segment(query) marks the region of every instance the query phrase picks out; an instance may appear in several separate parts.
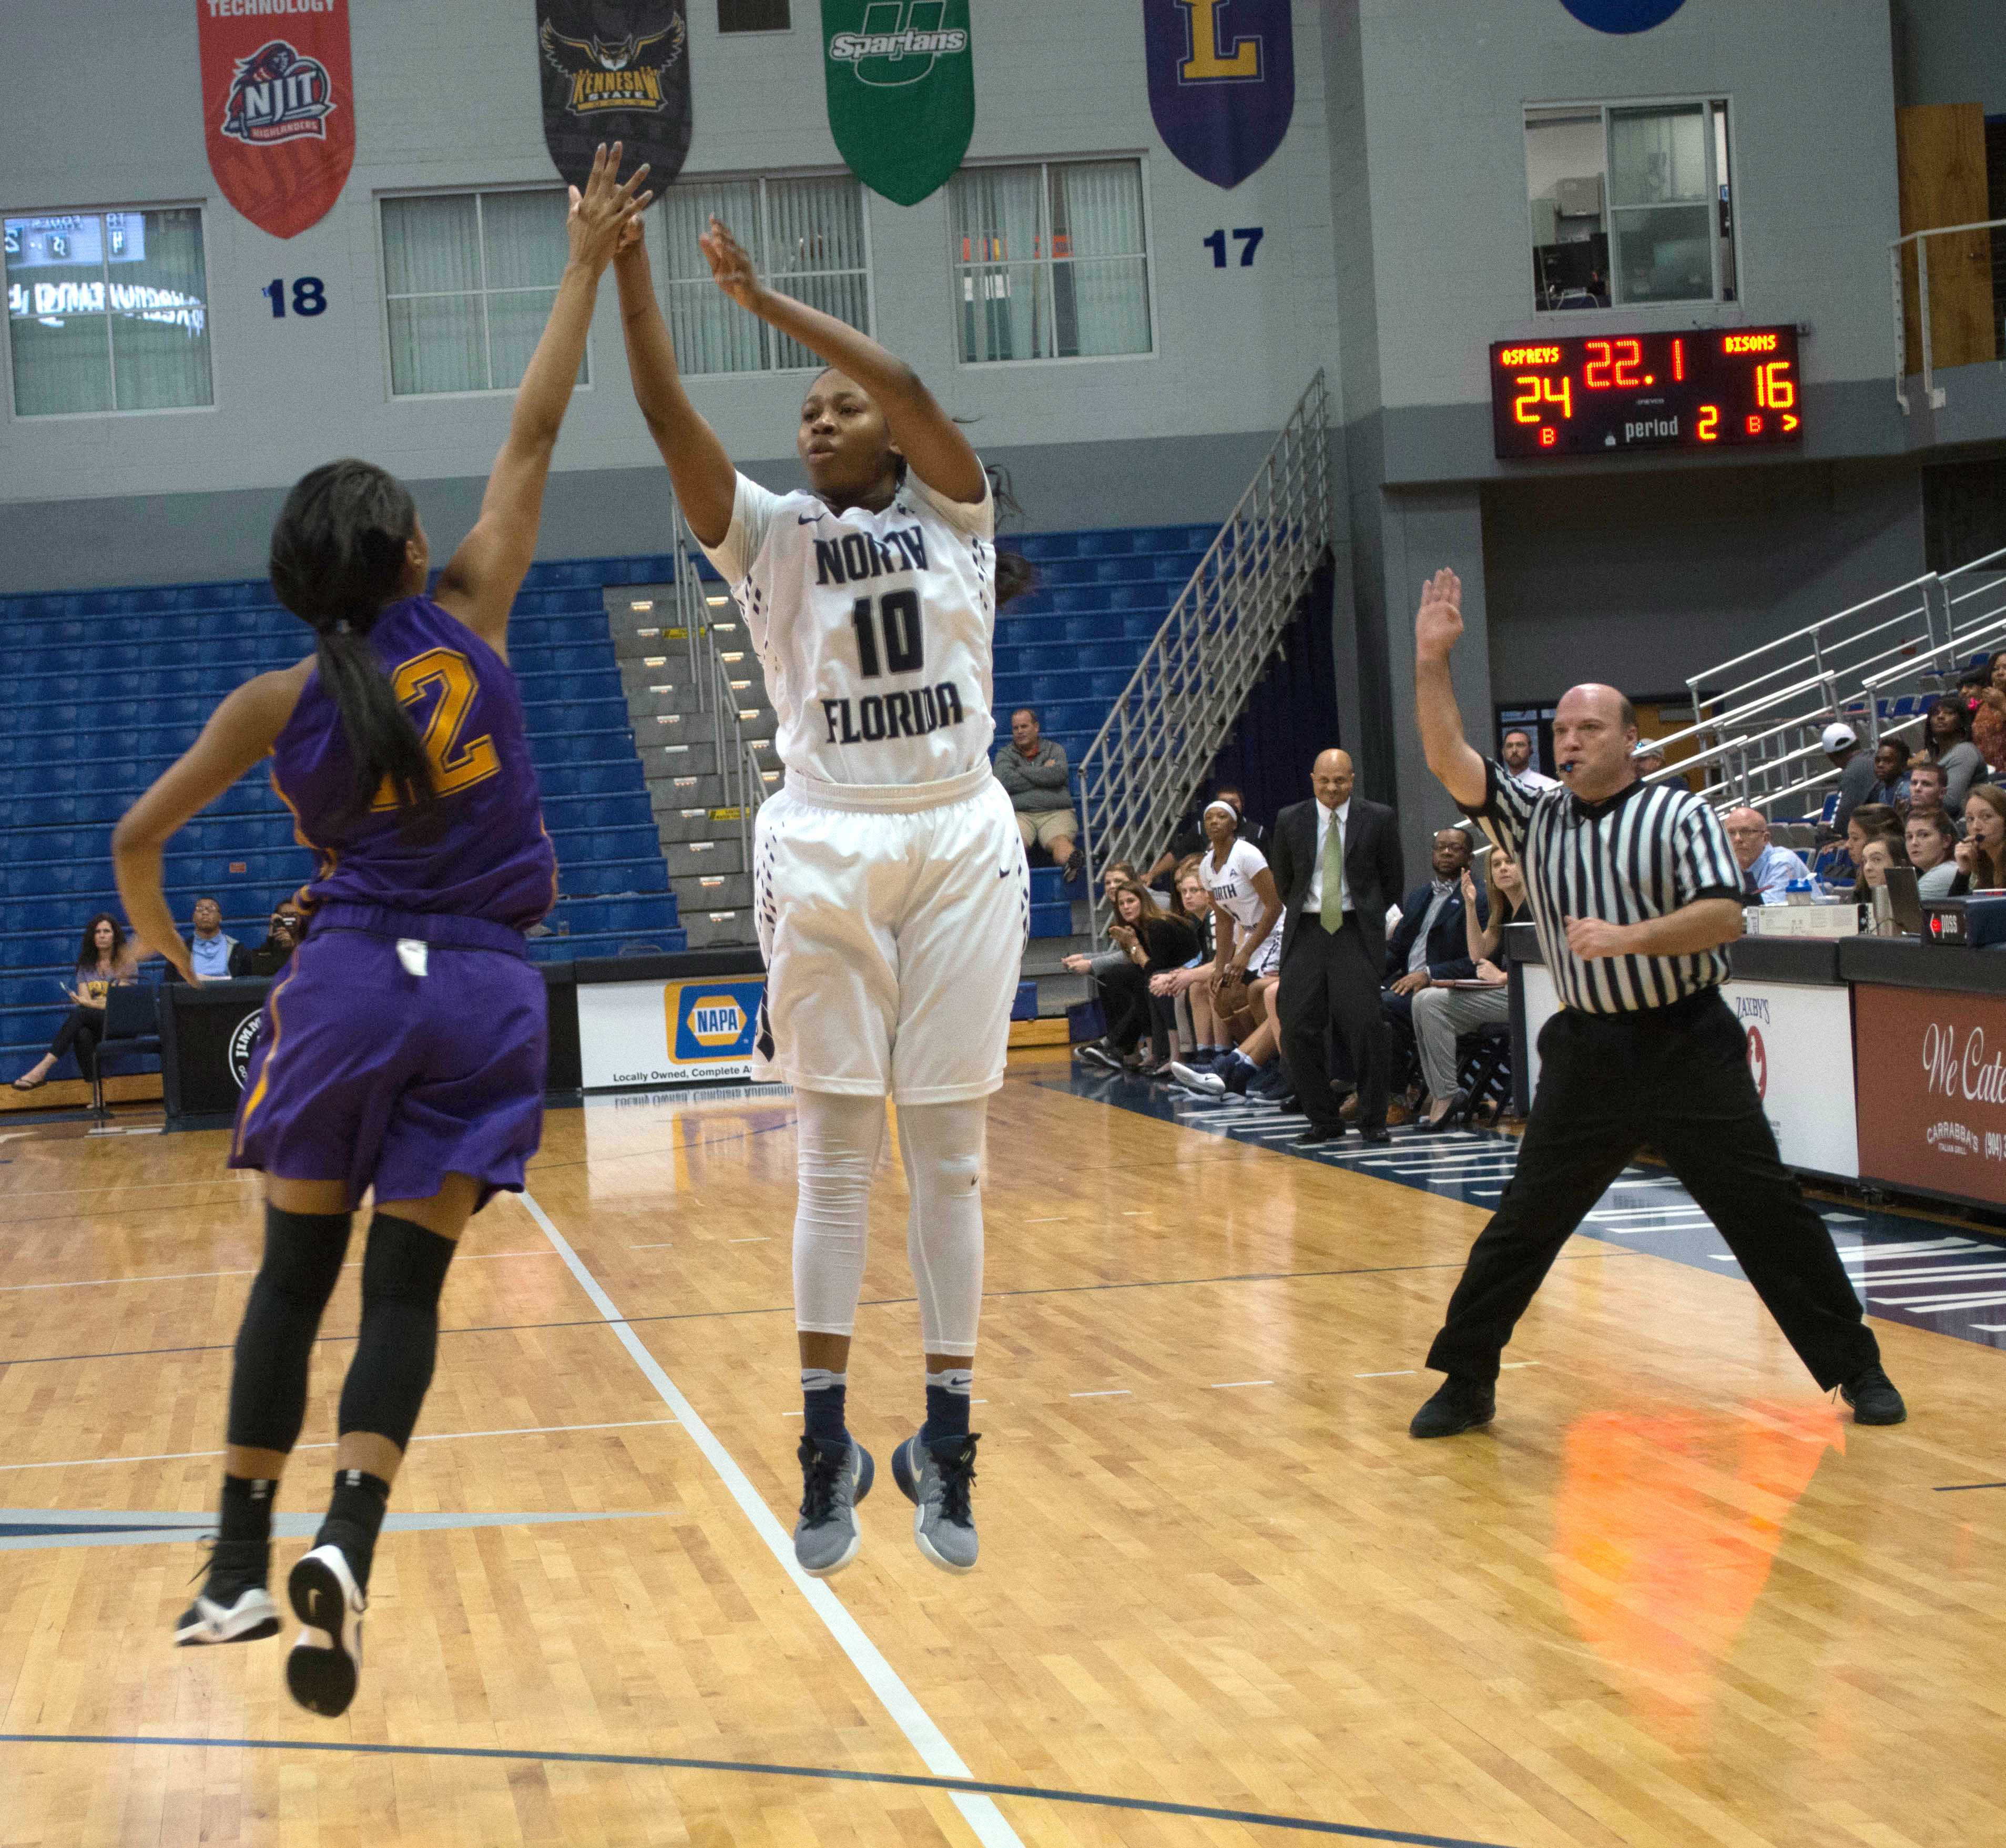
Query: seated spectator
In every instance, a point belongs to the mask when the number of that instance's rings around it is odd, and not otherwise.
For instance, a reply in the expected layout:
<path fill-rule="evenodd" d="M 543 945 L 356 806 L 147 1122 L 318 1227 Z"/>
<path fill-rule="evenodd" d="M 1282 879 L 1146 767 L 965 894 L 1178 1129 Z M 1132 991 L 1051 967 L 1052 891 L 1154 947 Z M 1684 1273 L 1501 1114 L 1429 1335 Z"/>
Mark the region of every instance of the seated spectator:
<path fill-rule="evenodd" d="M 998 752 L 994 766 L 996 776 L 1010 796 L 1026 849 L 1043 847 L 1068 882 L 1078 878 L 1084 864 L 1084 853 L 1076 843 L 1081 829 L 1070 801 L 1068 766 L 1064 748 L 1054 741 L 1042 741 L 1038 716 L 1030 708 L 1019 708 L 1011 716 L 1012 744 Z"/>
<path fill-rule="evenodd" d="M 1954 838 L 1961 838 L 1961 822 L 1958 813 L 1946 804 L 1947 776 L 1942 767 L 1931 755 L 1917 755 L 1912 757 L 1909 772 L 1909 795 L 1908 814 L 1911 817 L 1920 812 L 1941 813 Z"/>
<path fill-rule="evenodd" d="M 1955 851 L 1959 872 L 1951 889 L 1951 896 L 2006 889 L 2006 790 L 1987 783 L 1971 790 L 1966 803 L 1966 836 Z"/>
<path fill-rule="evenodd" d="M 1958 840 L 1948 817 L 1940 808 L 1934 810 L 1912 811 L 1905 831 L 1905 844 L 1910 864 L 1918 871 L 1918 896 L 1928 899 L 1947 896 L 1959 871 L 1955 855 Z"/>
<path fill-rule="evenodd" d="M 1241 816 L 1231 801 L 1216 797 L 1204 811 L 1203 821 L 1209 846 L 1198 868 L 1212 907 L 1216 946 L 1209 983 L 1213 1007 L 1241 1042 L 1206 1071 L 1184 1061 L 1172 1065 L 1170 1075 L 1186 1087 L 1206 1095 L 1244 1094 L 1258 1078 L 1262 1096 L 1281 1096 L 1288 1079 L 1277 1058 L 1279 1032 L 1274 1016 L 1279 957 L 1283 903 L 1265 855 L 1240 835 Z"/>
<path fill-rule="evenodd" d="M 1468 1095 L 1458 1086 L 1457 1041 L 1461 1035 L 1483 1026 L 1509 1023 L 1508 979 L 1499 957 L 1504 930 L 1523 904 L 1523 886 L 1516 862 L 1494 847 L 1485 860 L 1487 897 L 1480 895 L 1467 866 L 1460 872 L 1461 913 L 1468 957 L 1481 990 L 1431 986 L 1414 994 L 1411 1016 L 1428 1096 L 1428 1109 L 1417 1126 L 1424 1133 L 1452 1127 L 1468 1105 Z"/>
<path fill-rule="evenodd" d="M 249 953 L 245 973 L 254 977 L 269 977 L 276 975 L 286 965 L 301 939 L 301 927 L 300 917 L 290 905 L 283 905 L 274 910 L 269 923 L 267 939 Z"/>
<path fill-rule="evenodd" d="M 1863 803 L 1856 807 L 1849 820 L 1846 831 L 1846 854 L 1843 860 L 1833 863 L 1827 878 L 1827 885 L 1838 885 L 1857 880 L 1860 853 L 1868 841 L 1877 837 L 1901 842 L 1903 826 L 1902 817 L 1893 809 L 1883 805 Z"/>
<path fill-rule="evenodd" d="M 2006 649 L 1994 653 L 1987 662 L 1984 683 L 1975 689 L 1976 704 L 1972 715 L 1971 737 L 1990 770 L 1996 774 L 2006 769 Z"/>
<path fill-rule="evenodd" d="M 1793 880 L 1808 880 L 1811 871 L 1802 857 L 1789 850 L 1772 844 L 1769 820 L 1761 811 L 1747 806 L 1731 809 L 1723 818 L 1723 826 L 1743 874 L 1744 895 L 1756 903 L 1768 894 L 1781 895 Z"/>
<path fill-rule="evenodd" d="M 1466 952 L 1462 881 L 1472 854 L 1470 836 L 1459 828 L 1438 830 L 1431 844 L 1431 881 L 1409 892 L 1401 903 L 1399 921 L 1388 938 L 1382 1005 L 1397 1029 L 1406 1029 L 1410 1021 L 1412 996 L 1437 981 L 1469 979 L 1474 973 L 1474 960 Z M 1487 899 L 1479 893 L 1480 924 L 1487 917 Z"/>
<path fill-rule="evenodd" d="M 1540 790 L 1559 787 L 1558 780 L 1532 767 L 1533 742 L 1531 734 L 1522 728 L 1513 728 L 1504 732 L 1501 744 L 1501 761 L 1515 781 L 1528 790 Z"/>
<path fill-rule="evenodd" d="M 1183 913 L 1160 910 L 1152 892 L 1132 880 L 1117 888 L 1114 896 L 1116 920 L 1110 927 L 1110 936 L 1128 958 L 1123 980 L 1103 983 L 1103 994 L 1109 998 L 1110 1025 L 1096 1063 L 1104 1063 L 1110 1053 L 1125 1068 L 1151 1077 L 1166 1072 L 1172 1060 L 1170 1037 L 1174 1012 L 1153 990 L 1153 978 L 1170 973 L 1191 959 L 1198 949 L 1198 933 Z M 1153 1055 L 1146 1064 L 1137 1058 L 1137 1046 L 1144 1030 L 1150 1033 Z"/>
<path fill-rule="evenodd" d="M 1874 753 L 1874 762 L 1877 782 L 1867 800 L 1873 804 L 1889 806 L 1904 814 L 1910 797 L 1909 769 L 1912 755 L 1909 745 L 1899 737 L 1888 737 L 1882 739 Z"/>
<path fill-rule="evenodd" d="M 1191 922 L 1197 938 L 1198 952 L 1183 966 L 1153 975 L 1149 987 L 1153 997 L 1186 1008 L 1191 1025 L 1188 1036 L 1180 1033 L 1177 1061 L 1201 1070 L 1222 1058 L 1230 1042 L 1212 1007 L 1209 976 L 1214 950 L 1212 905 L 1198 870 L 1200 856 L 1194 855 L 1177 864 L 1174 876 L 1174 891 L 1180 910 Z"/>
<path fill-rule="evenodd" d="M 1887 873 L 1891 866 L 1908 866 L 1909 863 L 1903 841 L 1899 838 L 1877 833 L 1864 844 L 1857 859 L 1858 875 L 1850 896 L 1855 904 L 1871 904 L 1874 890 L 1885 885 Z"/>
<path fill-rule="evenodd" d="M 40 1088 L 62 1057 L 73 1050 L 81 1075 L 88 1080 L 95 1072 L 97 1051 L 102 1039 L 109 987 L 132 982 L 137 963 L 136 948 L 114 917 L 103 912 L 90 918 L 83 933 L 73 981 L 62 991 L 72 1004 L 71 1012 L 40 1061 L 12 1082 L 17 1092 Z"/>
<path fill-rule="evenodd" d="M 1856 734 L 1850 726 L 1837 721 L 1824 727 L 1820 742 L 1829 761 L 1839 772 L 1837 788 L 1839 799 L 1832 825 L 1835 834 L 1844 836 L 1853 810 L 1869 797 L 1875 782 L 1873 761 L 1859 748 Z"/>
<path fill-rule="evenodd" d="M 1634 756 L 1638 776 L 1648 778 L 1663 770 L 1666 763 L 1664 752 L 1656 741 L 1646 739 L 1641 741 Z"/>
<path fill-rule="evenodd" d="M 1971 716 L 1964 699 L 1948 694 L 1937 699 L 1928 709 L 1924 733 L 1933 758 L 1942 766 L 1945 778 L 1944 804 L 1954 814 L 1964 812 L 1966 800 L 1973 784 L 1986 776 L 1985 761 L 1971 740 Z"/>
<path fill-rule="evenodd" d="M 198 979 L 204 983 L 248 977 L 251 972 L 251 949 L 223 931 L 221 907 L 213 896 L 197 899 L 192 914 L 191 956 Z M 164 979 L 174 982 L 184 979 L 171 963 L 167 968 Z"/>
<path fill-rule="evenodd" d="M 1110 979 L 1118 986 L 1126 980 L 1123 973 L 1131 961 L 1125 949 L 1112 939 L 1111 926 L 1118 920 L 1116 908 L 1116 896 L 1123 886 L 1137 878 L 1133 863 L 1117 861 L 1101 869 L 1104 903 L 1110 932 L 1110 948 L 1086 954 L 1073 953 L 1062 958 L 1061 966 L 1069 973 L 1087 977 L 1096 994 L 1100 994 L 1104 982 Z M 1101 1037 L 1074 1048 L 1074 1056 L 1095 1064 L 1105 1064 L 1091 1049 L 1101 1045 L 1106 1037 L 1105 1028 Z"/>

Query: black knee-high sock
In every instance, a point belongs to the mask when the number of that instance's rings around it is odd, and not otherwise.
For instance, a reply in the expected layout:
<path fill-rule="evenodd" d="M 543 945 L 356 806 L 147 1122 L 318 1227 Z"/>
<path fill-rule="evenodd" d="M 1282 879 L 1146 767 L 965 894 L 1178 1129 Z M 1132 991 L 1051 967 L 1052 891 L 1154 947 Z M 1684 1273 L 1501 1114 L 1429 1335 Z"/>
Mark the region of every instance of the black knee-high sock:
<path fill-rule="evenodd" d="M 227 1435 L 230 1445 L 287 1453 L 296 1442 L 304 1415 L 311 1350 L 322 1313 L 340 1273 L 349 1234 L 350 1216 L 294 1214 L 267 1206 L 264 1256 L 249 1297 L 235 1346 Z"/>

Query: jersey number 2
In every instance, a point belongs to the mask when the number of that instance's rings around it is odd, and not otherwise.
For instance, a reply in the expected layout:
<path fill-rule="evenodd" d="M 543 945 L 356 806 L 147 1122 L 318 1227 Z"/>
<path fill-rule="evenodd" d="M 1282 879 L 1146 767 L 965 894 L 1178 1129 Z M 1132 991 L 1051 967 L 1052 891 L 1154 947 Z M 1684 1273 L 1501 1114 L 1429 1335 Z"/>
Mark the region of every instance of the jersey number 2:
<path fill-rule="evenodd" d="M 857 639 L 860 674 L 864 678 L 875 678 L 887 672 L 896 674 L 919 672 L 924 666 L 924 641 L 918 593 L 909 589 L 886 593 L 881 599 L 857 598 L 853 606 L 852 620 Z M 882 625 L 883 646 L 881 656 L 878 632 Z"/>
<path fill-rule="evenodd" d="M 435 792 L 443 797 L 498 775 L 501 766 L 491 737 L 486 734 L 463 743 L 459 735 L 478 686 L 466 657 L 456 651 L 441 648 L 428 650 L 403 663 L 392 678 L 392 689 L 401 704 L 414 707 L 435 685 L 438 697 L 421 736 L 422 745 L 430 763 Z M 372 806 L 373 812 L 395 809 L 396 801 L 387 782 Z"/>

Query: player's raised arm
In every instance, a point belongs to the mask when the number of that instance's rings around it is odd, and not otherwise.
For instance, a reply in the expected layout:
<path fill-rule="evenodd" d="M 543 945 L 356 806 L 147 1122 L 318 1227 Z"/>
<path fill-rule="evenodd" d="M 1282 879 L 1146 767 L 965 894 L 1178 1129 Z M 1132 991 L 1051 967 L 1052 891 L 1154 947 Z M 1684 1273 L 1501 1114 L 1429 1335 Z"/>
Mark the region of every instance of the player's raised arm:
<path fill-rule="evenodd" d="M 709 231 L 699 241 L 719 287 L 741 305 L 805 347 L 869 393 L 882 410 L 892 441 L 920 480 L 949 500 L 970 505 L 982 502 L 989 486 L 975 450 L 913 370 L 873 340 L 835 317 L 767 287 L 759 281 L 750 258 L 720 220 L 712 217 Z"/>
<path fill-rule="evenodd" d="M 638 405 L 670 474 L 677 505 L 694 535 L 704 546 L 720 546 L 728 535 L 734 513 L 737 477 L 734 465 L 712 428 L 695 408 L 684 388 L 670 334 L 656 297 L 643 238 L 637 224 L 616 253 L 614 266 L 630 376 Z"/>
<path fill-rule="evenodd" d="M 545 484 L 558 437 L 584 354 L 599 283 L 624 231 L 653 196 L 638 191 L 649 170 L 642 166 L 624 185 L 616 181 L 621 146 L 600 147 L 586 191 L 571 188 L 570 255 L 545 329 L 519 387 L 509 433 L 492 470 L 477 522 L 445 568 L 434 594 L 439 604 L 499 649 L 504 647 L 509 610 L 533 558 Z"/>

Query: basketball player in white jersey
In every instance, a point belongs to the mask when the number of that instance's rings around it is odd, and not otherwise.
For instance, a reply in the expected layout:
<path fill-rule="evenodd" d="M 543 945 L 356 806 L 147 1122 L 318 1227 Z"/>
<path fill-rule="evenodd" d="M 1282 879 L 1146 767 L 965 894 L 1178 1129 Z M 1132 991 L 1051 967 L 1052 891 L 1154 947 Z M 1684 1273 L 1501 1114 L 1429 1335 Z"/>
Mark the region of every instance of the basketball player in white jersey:
<path fill-rule="evenodd" d="M 913 1502 L 919 1550 L 945 1570 L 966 1572 L 977 1561 L 969 1410 L 982 1282 L 982 1188 L 987 1099 L 1003 1082 L 1010 1011 L 1029 924 L 1029 874 L 1013 808 L 991 770 L 993 635 L 999 576 L 991 487 L 975 451 L 910 368 L 847 324 L 763 286 L 746 253 L 715 217 L 700 243 L 722 291 L 829 364 L 808 389 L 796 436 L 811 491 L 776 496 L 741 474 L 686 395 L 638 238 L 615 260 L 636 398 L 670 470 L 682 514 L 743 610 L 776 713 L 786 787 L 760 808 L 755 841 L 754 899 L 768 977 L 754 1072 L 784 1079 L 797 1090 L 798 1194 L 793 1248 L 797 1320 L 806 1424 L 798 1453 L 805 1484 L 795 1550 L 803 1570 L 825 1577 L 850 1563 L 860 1541 L 854 1509 L 872 1484 L 873 1461 L 844 1424 L 847 1359 L 864 1268 L 868 1195 L 893 1097 L 910 1196 L 908 1248 L 919 1300 L 927 1374 L 925 1424 L 894 1453 L 894 1477 Z"/>

